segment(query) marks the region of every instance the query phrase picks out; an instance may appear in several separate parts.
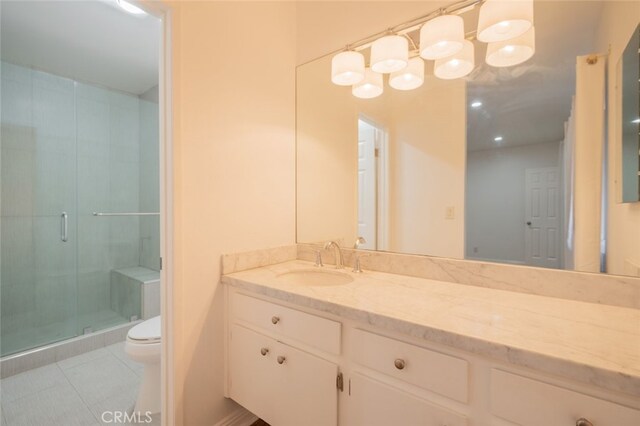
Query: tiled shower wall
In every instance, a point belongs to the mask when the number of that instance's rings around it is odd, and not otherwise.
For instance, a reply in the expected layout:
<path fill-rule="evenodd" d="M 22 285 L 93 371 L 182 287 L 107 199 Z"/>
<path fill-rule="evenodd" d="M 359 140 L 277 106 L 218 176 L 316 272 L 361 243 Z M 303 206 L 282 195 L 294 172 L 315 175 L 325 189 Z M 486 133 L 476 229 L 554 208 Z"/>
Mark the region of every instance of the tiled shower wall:
<path fill-rule="evenodd" d="M 159 123 L 158 104 L 140 100 L 140 170 L 139 193 L 140 211 L 147 212 L 159 212 L 160 205 L 159 174 Z M 160 241 L 159 237 L 160 221 L 160 216 L 141 217 L 140 226 L 141 249 L 140 266 L 159 271 L 160 267 Z"/>
<path fill-rule="evenodd" d="M 159 217 L 94 217 L 91 212 L 120 212 L 159 211 L 158 106 L 133 96 L 2 62 L 1 67 L 2 98 L 1 113 L 1 252 L 0 276 L 2 335 L 26 327 L 40 327 L 54 323 L 66 323 L 68 327 L 56 329 L 57 338 L 69 337 L 90 324 L 100 311 L 110 310 L 110 270 L 142 265 L 155 270 L 159 268 Z M 60 237 L 60 215 L 64 210 L 69 214 L 69 242 L 62 243 Z"/>

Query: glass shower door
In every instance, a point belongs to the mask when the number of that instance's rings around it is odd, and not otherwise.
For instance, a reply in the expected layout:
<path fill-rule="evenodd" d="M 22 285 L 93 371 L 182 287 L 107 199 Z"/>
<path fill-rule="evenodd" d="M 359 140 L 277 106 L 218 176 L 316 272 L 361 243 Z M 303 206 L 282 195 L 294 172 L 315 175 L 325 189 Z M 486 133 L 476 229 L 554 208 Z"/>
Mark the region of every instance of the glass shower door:
<path fill-rule="evenodd" d="M 2 94 L 0 183 L 1 188 L 0 237 L 1 243 L 0 254 L 1 330 L 0 350 L 3 356 L 72 337 L 77 335 L 77 209 L 76 192 L 77 170 L 77 151 L 75 117 L 75 83 L 71 80 L 2 62 L 1 72 Z"/>
<path fill-rule="evenodd" d="M 157 106 L 135 96 L 2 62 L 1 67 L 2 87 L 0 157 L 0 353 L 4 356 L 83 334 L 114 327 L 142 317 L 142 288 L 151 276 L 159 277 L 159 217 L 138 216 L 139 212 L 158 212 L 158 165 Z"/>

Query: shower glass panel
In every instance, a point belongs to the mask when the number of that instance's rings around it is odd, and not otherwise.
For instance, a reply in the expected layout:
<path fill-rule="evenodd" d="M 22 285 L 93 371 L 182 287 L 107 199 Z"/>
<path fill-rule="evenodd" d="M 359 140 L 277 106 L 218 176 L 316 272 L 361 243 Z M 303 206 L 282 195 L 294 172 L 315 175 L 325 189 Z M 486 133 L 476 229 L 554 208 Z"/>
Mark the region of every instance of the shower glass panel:
<path fill-rule="evenodd" d="M 93 212 L 159 212 L 158 105 L 134 96 L 2 62 L 1 165 L 0 281 L 1 317 L 0 352 L 4 356 L 141 318 L 142 290 L 140 281 L 121 278 L 159 271 L 159 216 L 95 216 Z"/>
<path fill-rule="evenodd" d="M 75 132 L 75 86 L 73 81 L 41 72 L 1 63 L 1 155 L 0 172 L 1 189 L 0 256 L 1 335 L 0 350 L 4 355 L 75 336 L 77 332 L 77 258 L 76 239 L 77 209 L 76 196 L 77 150 Z"/>

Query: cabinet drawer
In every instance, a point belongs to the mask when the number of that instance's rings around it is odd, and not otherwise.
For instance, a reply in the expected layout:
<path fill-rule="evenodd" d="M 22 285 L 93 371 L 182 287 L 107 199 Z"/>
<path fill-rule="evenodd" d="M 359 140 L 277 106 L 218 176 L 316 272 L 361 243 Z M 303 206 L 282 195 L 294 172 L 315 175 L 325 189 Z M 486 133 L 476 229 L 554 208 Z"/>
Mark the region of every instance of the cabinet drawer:
<path fill-rule="evenodd" d="M 491 373 L 491 412 L 497 416 L 522 426 L 574 426 L 579 418 L 584 418 L 588 420 L 595 426 L 640 426 L 640 411 L 553 385 L 541 382 L 499 370 L 493 369 Z"/>
<path fill-rule="evenodd" d="M 231 312 L 232 318 L 241 320 L 268 331 L 273 332 L 332 354 L 340 354 L 341 338 L 341 323 L 285 307 L 269 302 L 240 294 L 234 293 L 231 299 Z"/>
<path fill-rule="evenodd" d="M 354 360 L 364 366 L 412 384 L 464 403 L 468 402 L 468 362 L 464 360 L 393 339 L 360 330 L 354 330 L 353 343 Z M 395 366 L 397 360 L 399 365 Z"/>
<path fill-rule="evenodd" d="M 354 374 L 351 379 L 351 393 L 345 416 L 347 419 L 346 424 L 350 425 L 383 426 L 395 425 L 412 426 L 424 425 L 435 426 L 467 426 L 467 420 L 464 416 L 374 380 L 358 374 Z"/>

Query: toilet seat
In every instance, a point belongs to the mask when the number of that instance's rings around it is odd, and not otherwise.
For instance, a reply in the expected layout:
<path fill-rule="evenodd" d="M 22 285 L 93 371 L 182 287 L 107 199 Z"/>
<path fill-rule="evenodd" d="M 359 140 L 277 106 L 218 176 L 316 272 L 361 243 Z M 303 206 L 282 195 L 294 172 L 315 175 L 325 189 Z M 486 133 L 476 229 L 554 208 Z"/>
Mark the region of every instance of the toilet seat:
<path fill-rule="evenodd" d="M 130 329 L 127 335 L 127 340 L 137 344 L 147 344 L 160 343 L 161 339 L 161 323 L 160 316 L 157 316 L 150 319 L 146 320 Z"/>

